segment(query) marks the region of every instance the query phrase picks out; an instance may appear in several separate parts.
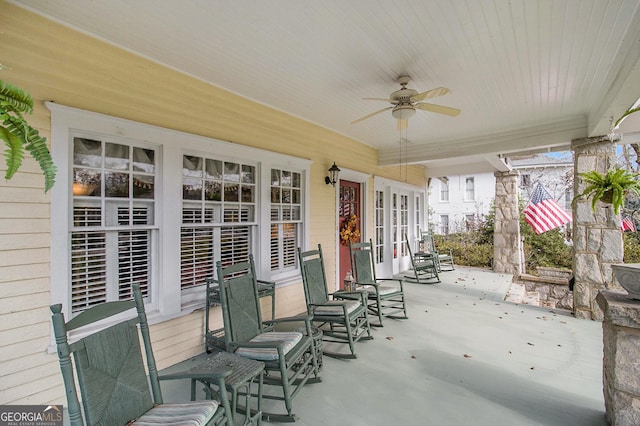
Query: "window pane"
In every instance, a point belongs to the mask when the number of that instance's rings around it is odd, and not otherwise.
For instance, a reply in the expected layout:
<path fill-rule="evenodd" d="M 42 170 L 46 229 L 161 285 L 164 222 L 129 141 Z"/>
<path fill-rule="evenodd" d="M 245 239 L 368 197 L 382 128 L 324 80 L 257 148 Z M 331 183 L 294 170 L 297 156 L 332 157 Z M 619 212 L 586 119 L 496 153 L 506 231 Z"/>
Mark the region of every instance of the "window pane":
<path fill-rule="evenodd" d="M 102 142 L 100 141 L 81 138 L 74 138 L 74 164 L 91 167 L 102 167 Z"/>
<path fill-rule="evenodd" d="M 254 198 L 254 187 L 252 186 L 243 185 L 241 188 L 242 191 L 241 200 L 243 202 L 253 203 L 255 201 Z"/>
<path fill-rule="evenodd" d="M 150 278 L 150 231 L 146 230 L 138 230 L 136 231 L 122 231 L 118 232 L 118 279 L 119 287 L 118 296 L 119 300 L 126 300 L 133 297 L 132 290 L 132 284 L 138 283 L 144 298 L 148 293 Z"/>
<path fill-rule="evenodd" d="M 214 245 L 213 232 L 212 228 L 183 228 L 181 232 L 181 287 L 186 288 L 204 284 L 206 278 L 213 276 L 214 270 L 213 249 Z"/>
<path fill-rule="evenodd" d="M 183 181 L 183 199 L 194 200 L 202 200 L 202 181 L 198 179 L 185 178 Z"/>
<path fill-rule="evenodd" d="M 105 197 L 129 197 L 129 173 L 105 172 Z"/>
<path fill-rule="evenodd" d="M 225 183 L 224 186 L 224 201 L 231 202 L 235 202 L 239 201 L 239 185 L 237 184 L 229 184 Z"/>
<path fill-rule="evenodd" d="M 102 303 L 107 302 L 107 286 L 106 237 L 104 232 L 73 232 L 71 236 L 71 309 L 73 313 L 81 311 L 91 306 Z"/>
<path fill-rule="evenodd" d="M 207 159 L 206 162 L 206 166 L 205 177 L 211 179 L 222 180 L 222 161 L 217 160 Z"/>
<path fill-rule="evenodd" d="M 134 147 L 133 150 L 133 171 L 136 171 L 150 173 L 155 173 L 155 151 L 151 149 L 146 149 Z"/>
<path fill-rule="evenodd" d="M 72 192 L 74 196 L 95 196 L 99 197 L 101 194 L 101 186 L 102 176 L 100 170 L 80 168 L 74 168 L 74 178 Z"/>
<path fill-rule="evenodd" d="M 129 147 L 124 145 L 117 144 L 111 143 L 105 143 L 105 168 L 116 170 L 129 170 Z"/>
<path fill-rule="evenodd" d="M 139 175 L 133 174 L 133 198 L 150 199 L 154 199 L 154 176 L 144 175 Z"/>
<path fill-rule="evenodd" d="M 202 177 L 202 158 L 193 156 L 183 155 L 183 176 L 194 177 Z"/>
<path fill-rule="evenodd" d="M 243 165 L 242 168 L 242 182 L 245 183 L 251 183 L 251 184 L 255 183 L 255 167 L 253 166 Z"/>
<path fill-rule="evenodd" d="M 239 164 L 226 162 L 224 164 L 224 181 L 231 182 L 240 182 L 240 169 Z"/>
<path fill-rule="evenodd" d="M 222 201 L 222 186 L 221 182 L 215 181 L 205 180 L 205 200 L 212 201 Z"/>

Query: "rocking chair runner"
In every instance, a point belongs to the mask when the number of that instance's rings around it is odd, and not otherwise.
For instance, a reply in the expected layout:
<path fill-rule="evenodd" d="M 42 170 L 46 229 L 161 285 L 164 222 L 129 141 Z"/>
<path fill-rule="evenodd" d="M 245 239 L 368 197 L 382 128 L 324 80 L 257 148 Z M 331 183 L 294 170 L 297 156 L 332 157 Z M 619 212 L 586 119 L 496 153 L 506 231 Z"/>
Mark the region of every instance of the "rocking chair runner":
<path fill-rule="evenodd" d="M 373 326 L 383 327 L 382 318 L 408 319 L 402 279 L 386 278 L 377 278 L 375 272 L 375 266 L 373 254 L 373 245 L 371 240 L 367 242 L 355 243 L 350 245 L 350 252 L 351 266 L 356 276 L 356 285 L 362 291 L 366 291 L 368 300 L 368 306 L 369 312 L 378 317 L 378 324 L 370 324 Z"/>
<path fill-rule="evenodd" d="M 437 254 L 431 253 L 417 253 L 414 255 L 411 249 L 411 246 L 407 237 L 405 237 L 405 240 L 409 254 L 412 266 L 411 275 L 405 275 L 405 278 L 413 280 L 419 284 L 423 282 L 420 280 L 431 280 L 435 279 L 435 282 L 426 282 L 427 284 L 440 282 Z"/>
<path fill-rule="evenodd" d="M 247 261 L 224 267 L 221 262 L 217 262 L 217 277 L 220 284 L 220 293 L 225 333 L 224 334 L 227 351 L 237 355 L 261 361 L 265 364 L 264 384 L 282 387 L 282 396 L 263 392 L 263 398 L 283 401 L 286 409 L 286 414 L 263 413 L 263 420 L 280 422 L 294 422 L 297 417 L 292 412 L 293 399 L 306 383 L 321 382 L 311 327 L 311 315 L 276 319 L 262 322 L 262 319 L 253 256 Z M 271 331 L 281 323 L 304 323 L 306 332 Z"/>
<path fill-rule="evenodd" d="M 328 351 L 323 344 L 323 354 L 336 358 L 356 358 L 355 347 L 355 341 L 372 339 L 367 312 L 367 302 L 365 292 L 342 292 L 331 295 L 328 291 L 322 251 L 319 243 L 318 249 L 302 252 L 300 248 L 297 249 L 302 272 L 303 283 L 308 314 L 313 316 L 312 322 L 322 330 L 322 337 L 325 342 L 344 343 L 349 345 L 349 354 Z M 328 296 L 333 296 L 334 300 L 330 300 Z"/>
<path fill-rule="evenodd" d="M 152 350 L 147 321 L 139 285 L 133 284 L 134 300 L 109 302 L 91 307 L 66 323 L 60 304 L 51 306 L 52 320 L 60 365 L 66 392 L 70 422 L 72 426 L 88 424 L 115 425 L 129 424 L 146 426 L 154 424 L 175 425 L 233 425 L 229 402 L 226 392 L 224 378 L 232 372 L 228 369 L 206 372 L 206 377 L 216 382 L 219 389 L 220 402 L 214 400 L 179 403 L 163 404 L 159 380 L 168 379 L 188 379 L 201 377 L 198 373 L 188 372 L 162 376 L 158 375 Z M 67 333 L 127 311 L 137 307 L 137 316 L 91 334 L 71 344 L 68 343 Z M 149 374 L 147 378 L 140 348 L 139 331 L 142 336 Z M 74 364 L 84 411 L 84 420 L 80 408 L 74 376 Z"/>

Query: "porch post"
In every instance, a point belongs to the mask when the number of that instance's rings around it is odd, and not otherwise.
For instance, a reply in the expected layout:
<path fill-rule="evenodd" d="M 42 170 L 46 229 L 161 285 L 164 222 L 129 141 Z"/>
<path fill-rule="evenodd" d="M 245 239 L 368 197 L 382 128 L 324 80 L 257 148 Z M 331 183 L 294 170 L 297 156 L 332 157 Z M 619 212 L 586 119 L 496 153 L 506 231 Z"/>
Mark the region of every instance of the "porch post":
<path fill-rule="evenodd" d="M 510 171 L 506 172 L 495 172 L 496 181 L 495 192 L 494 251 L 493 271 L 500 273 L 504 273 L 516 275 L 520 275 L 523 269 L 520 231 L 519 222 L 518 187 L 518 182 L 519 172 L 515 171 Z"/>
<path fill-rule="evenodd" d="M 591 207 L 591 199 L 582 199 L 572 205 L 573 221 L 573 252 L 572 267 L 575 281 L 574 288 L 574 315 L 579 318 L 603 321 L 603 311 L 594 300 L 600 291 L 607 288 L 613 283 L 611 264 L 623 263 L 623 244 L 620 217 L 614 214 L 612 206 L 598 203 L 594 212 Z M 615 145 L 604 136 L 572 140 L 571 146 L 574 153 L 574 193 L 579 195 L 586 187 L 578 176 L 579 173 L 595 170 L 601 173 L 605 173 L 616 164 Z"/>

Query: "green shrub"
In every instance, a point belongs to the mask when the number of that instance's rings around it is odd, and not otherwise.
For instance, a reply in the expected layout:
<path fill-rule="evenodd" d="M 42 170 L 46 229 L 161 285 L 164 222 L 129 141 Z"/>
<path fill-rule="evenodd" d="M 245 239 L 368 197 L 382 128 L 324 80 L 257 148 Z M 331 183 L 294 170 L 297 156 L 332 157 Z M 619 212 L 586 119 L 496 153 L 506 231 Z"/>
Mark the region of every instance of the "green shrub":
<path fill-rule="evenodd" d="M 636 232 L 623 232 L 624 246 L 624 263 L 640 263 L 640 235 Z"/>

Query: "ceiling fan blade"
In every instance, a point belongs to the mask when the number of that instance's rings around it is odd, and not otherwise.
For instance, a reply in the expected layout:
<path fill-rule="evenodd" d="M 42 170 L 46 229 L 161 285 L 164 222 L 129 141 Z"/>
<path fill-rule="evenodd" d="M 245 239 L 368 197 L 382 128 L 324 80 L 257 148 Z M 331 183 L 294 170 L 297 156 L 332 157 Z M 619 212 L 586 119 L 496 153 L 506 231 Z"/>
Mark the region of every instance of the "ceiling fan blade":
<path fill-rule="evenodd" d="M 441 96 L 451 92 L 448 88 L 440 87 L 438 88 L 432 89 L 428 91 L 422 92 L 410 98 L 411 102 L 416 102 L 435 97 Z"/>
<path fill-rule="evenodd" d="M 391 109 L 394 107 L 388 107 L 383 109 L 382 109 L 373 113 L 360 118 L 356 120 L 351 122 L 351 124 L 354 124 L 360 122 L 369 118 L 375 115 Z"/>
<path fill-rule="evenodd" d="M 414 105 L 415 108 L 436 113 L 452 116 L 458 116 L 462 110 L 459 109 L 438 105 L 426 103 L 418 103 Z"/>
<path fill-rule="evenodd" d="M 406 120 L 397 120 L 397 128 L 399 131 L 407 129 L 408 125 L 408 120 L 404 119 Z"/>

